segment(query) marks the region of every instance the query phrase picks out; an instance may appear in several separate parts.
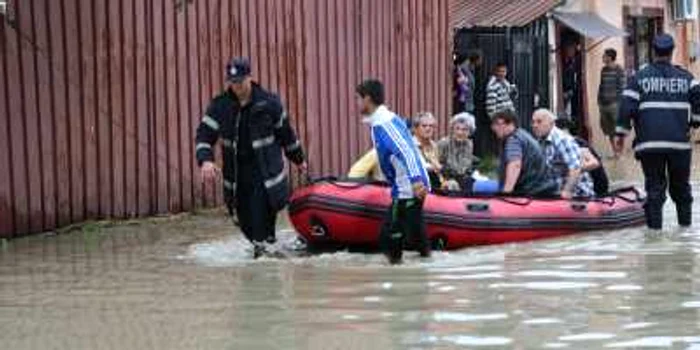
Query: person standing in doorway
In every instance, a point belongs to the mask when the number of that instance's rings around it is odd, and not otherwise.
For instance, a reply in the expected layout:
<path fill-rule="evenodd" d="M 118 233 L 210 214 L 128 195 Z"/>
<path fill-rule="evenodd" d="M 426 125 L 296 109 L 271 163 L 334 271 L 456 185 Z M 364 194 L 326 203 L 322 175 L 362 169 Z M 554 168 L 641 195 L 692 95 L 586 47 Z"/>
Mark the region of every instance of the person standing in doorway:
<path fill-rule="evenodd" d="M 563 67 L 562 78 L 562 85 L 565 113 L 565 117 L 572 122 L 572 135 L 581 136 L 585 133 L 585 127 L 583 118 L 581 112 L 581 61 L 579 45 L 575 40 L 564 47 Z"/>
<path fill-rule="evenodd" d="M 381 81 L 370 79 L 363 82 L 355 88 L 359 98 L 358 102 L 362 115 L 366 116 L 365 121 L 371 124 L 371 133 L 374 146 L 377 151 L 380 166 L 387 180 L 391 185 L 392 202 L 387 217 L 380 233 L 380 244 L 382 249 L 387 256 L 391 264 L 401 263 L 404 245 L 407 238 L 417 242 L 419 251 L 422 257 L 430 257 L 430 248 L 423 219 L 423 202 L 430 189 L 428 173 L 421 160 L 419 151 L 404 121 L 384 105 L 384 88 Z"/>
<path fill-rule="evenodd" d="M 496 65 L 494 69 L 494 74 L 490 79 L 487 86 L 486 108 L 487 114 L 491 120 L 497 114 L 504 111 L 511 111 L 515 112 L 515 100 L 517 99 L 518 93 L 516 86 L 507 80 L 507 76 L 508 70 L 506 64 L 501 62 Z"/>
<path fill-rule="evenodd" d="M 615 126 L 617 118 L 619 103 L 625 84 L 625 74 L 623 69 L 616 61 L 617 54 L 616 50 L 610 48 L 605 50 L 603 57 L 604 66 L 601 71 L 597 102 L 598 102 L 600 115 L 600 124 L 603 134 L 608 137 L 612 151 L 613 151 L 612 157 L 616 159 L 620 156 L 615 149 L 614 141 L 615 137 Z"/>
<path fill-rule="evenodd" d="M 223 142 L 223 188 L 225 202 L 231 215 L 237 214 L 243 234 L 253 245 L 253 257 L 257 258 L 268 253 L 268 245 L 275 242 L 275 226 L 277 213 L 288 203 L 289 187 L 282 153 L 301 170 L 306 171 L 305 155 L 279 98 L 252 80 L 250 62 L 244 58 L 235 58 L 226 66 L 227 88 L 211 101 L 196 132 L 196 158 L 201 170 L 202 180 L 212 180 L 221 173 L 214 161 L 214 147 L 220 137 Z"/>
<path fill-rule="evenodd" d="M 624 92 L 617 123 L 616 147 L 619 153 L 622 149 L 625 137 L 631 130 L 633 120 L 636 137 L 633 143 L 635 155 L 641 162 L 647 195 L 645 210 L 647 226 L 654 230 L 661 230 L 663 221 L 663 206 L 666 199 L 667 186 L 672 199 L 676 205 L 678 224 L 684 228 L 692 224 L 692 195 L 689 181 L 691 166 L 691 146 L 689 138 L 690 127 L 697 127 L 700 123 L 700 83 L 686 70 L 671 64 L 674 45 L 673 38 L 667 34 L 660 34 L 653 39 L 655 61 L 641 69 L 629 82 Z"/>

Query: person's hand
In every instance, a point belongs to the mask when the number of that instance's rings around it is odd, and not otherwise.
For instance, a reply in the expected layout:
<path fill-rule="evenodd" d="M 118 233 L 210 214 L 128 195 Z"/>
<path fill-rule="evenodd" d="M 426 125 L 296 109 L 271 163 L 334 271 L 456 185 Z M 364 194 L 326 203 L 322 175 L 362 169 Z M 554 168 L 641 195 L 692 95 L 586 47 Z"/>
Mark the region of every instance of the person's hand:
<path fill-rule="evenodd" d="M 615 153 L 620 154 L 622 153 L 624 149 L 624 144 L 625 138 L 626 137 L 619 135 L 615 137 L 614 146 L 615 144 Z"/>
<path fill-rule="evenodd" d="M 216 179 L 219 175 L 220 174 L 220 170 L 218 166 L 213 162 L 209 161 L 205 161 L 207 162 L 203 162 L 201 168 L 200 167 L 201 177 L 202 181 L 212 181 Z"/>
<path fill-rule="evenodd" d="M 413 192 L 415 197 L 420 200 L 424 200 L 427 195 L 427 190 L 425 186 L 422 182 L 417 182 L 413 184 Z"/>
<path fill-rule="evenodd" d="M 564 189 L 563 191 L 562 189 L 560 196 L 564 199 L 571 199 L 573 196 L 571 191 Z"/>

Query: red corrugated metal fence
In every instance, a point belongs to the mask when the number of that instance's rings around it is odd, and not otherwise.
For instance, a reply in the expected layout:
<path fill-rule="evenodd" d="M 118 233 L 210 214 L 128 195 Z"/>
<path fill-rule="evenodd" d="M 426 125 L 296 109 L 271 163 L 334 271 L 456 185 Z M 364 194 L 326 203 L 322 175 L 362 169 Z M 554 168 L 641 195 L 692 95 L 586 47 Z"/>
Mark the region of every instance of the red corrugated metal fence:
<path fill-rule="evenodd" d="M 235 55 L 250 56 L 256 78 L 265 86 L 281 94 L 309 153 L 312 175 L 344 173 L 354 158 L 369 147 L 368 131 L 360 122 L 354 98 L 354 87 L 362 78 L 373 76 L 386 81 L 389 105 L 404 116 L 428 109 L 440 117 L 444 129 L 450 106 L 450 33 L 448 29 L 448 0 L 330 0 L 249 0 L 243 1 L 205 0 L 10 0 L 0 30 L 0 235 L 5 237 L 49 230 L 68 224 L 94 218 L 120 218 L 189 210 L 202 205 L 220 204 L 220 184 L 201 185 L 193 156 L 193 134 L 208 100 L 222 88 L 224 62 Z"/>

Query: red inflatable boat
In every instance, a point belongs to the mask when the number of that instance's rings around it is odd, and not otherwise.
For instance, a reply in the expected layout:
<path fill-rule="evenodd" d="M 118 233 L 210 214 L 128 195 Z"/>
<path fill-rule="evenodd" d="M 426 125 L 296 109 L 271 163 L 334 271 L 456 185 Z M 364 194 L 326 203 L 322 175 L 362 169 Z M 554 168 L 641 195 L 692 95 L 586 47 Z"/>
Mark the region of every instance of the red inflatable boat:
<path fill-rule="evenodd" d="M 614 191 L 607 197 L 591 200 L 534 199 L 514 197 L 452 197 L 430 194 L 426 200 L 424 207 L 424 217 L 429 238 L 436 249 L 455 249 L 473 245 L 497 244 L 554 237 L 594 230 L 607 230 L 640 225 L 644 224 L 643 199 L 634 187 Z M 293 194 L 289 208 L 291 221 L 302 239 L 310 246 L 377 246 L 380 228 L 391 200 L 389 188 L 382 185 L 332 181 L 322 181 L 298 190 Z"/>

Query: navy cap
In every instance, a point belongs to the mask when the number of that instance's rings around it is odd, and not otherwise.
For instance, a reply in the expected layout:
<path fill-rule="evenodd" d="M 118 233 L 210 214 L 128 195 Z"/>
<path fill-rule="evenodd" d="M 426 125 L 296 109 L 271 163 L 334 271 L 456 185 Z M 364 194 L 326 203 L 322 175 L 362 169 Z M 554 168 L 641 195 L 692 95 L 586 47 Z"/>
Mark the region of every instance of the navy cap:
<path fill-rule="evenodd" d="M 669 51 L 673 50 L 674 46 L 674 42 L 673 37 L 668 34 L 660 34 L 655 37 L 653 41 L 653 45 L 654 49 L 661 51 Z"/>
<path fill-rule="evenodd" d="M 243 57 L 237 57 L 232 60 L 226 67 L 226 80 L 230 82 L 237 83 L 242 81 L 251 74 L 251 69 L 250 64 L 248 59 Z"/>

